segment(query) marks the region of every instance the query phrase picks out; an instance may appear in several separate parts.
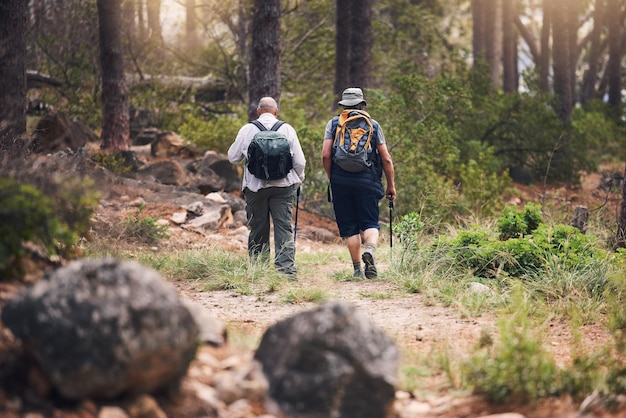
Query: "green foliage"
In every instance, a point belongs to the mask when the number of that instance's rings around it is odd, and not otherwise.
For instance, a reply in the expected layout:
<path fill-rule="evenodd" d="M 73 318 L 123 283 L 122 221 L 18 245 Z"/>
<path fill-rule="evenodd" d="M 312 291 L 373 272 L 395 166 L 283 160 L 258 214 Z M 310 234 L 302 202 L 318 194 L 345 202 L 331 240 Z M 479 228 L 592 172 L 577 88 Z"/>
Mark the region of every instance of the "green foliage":
<path fill-rule="evenodd" d="M 200 147 L 222 153 L 226 153 L 234 140 L 239 130 L 247 121 L 246 115 L 240 114 L 236 116 L 232 115 L 212 116 L 202 116 L 190 108 L 183 112 L 184 118 L 177 130 L 182 137 L 194 144 Z"/>
<path fill-rule="evenodd" d="M 417 235 L 424 227 L 424 223 L 420 219 L 419 213 L 411 212 L 404 215 L 400 218 L 400 222 L 396 225 L 394 233 L 398 235 L 400 242 L 407 247 L 412 247 L 416 245 Z"/>
<path fill-rule="evenodd" d="M 110 153 L 103 152 L 99 152 L 93 155 L 93 161 L 101 165 L 116 175 L 120 176 L 131 172 L 132 168 L 131 166 L 127 164 L 127 159 L 119 151 L 115 151 Z"/>
<path fill-rule="evenodd" d="M 509 206 L 498 221 L 499 239 L 495 239 L 488 231 L 460 231 L 456 237 L 440 237 L 434 244 L 433 251 L 445 250 L 460 268 L 470 269 L 477 277 L 496 277 L 502 274 L 511 277 L 541 277 L 549 265 L 557 264 L 562 271 L 572 271 L 583 266 L 597 265 L 606 259 L 605 252 L 599 249 L 596 241 L 593 237 L 585 235 L 575 228 L 568 225 L 559 224 L 549 227 L 541 221 L 541 206 L 530 203 L 522 210 Z M 594 286 L 604 287 L 605 280 L 593 281 Z"/>
<path fill-rule="evenodd" d="M 496 344 L 483 347 L 476 351 L 464 365 L 465 383 L 471 387 L 475 393 L 483 395 L 494 402 L 517 401 L 521 402 L 534 400 L 544 397 L 558 395 L 563 389 L 563 376 L 551 356 L 542 346 L 543 339 L 527 316 L 527 303 L 519 293 L 514 298 L 516 312 L 509 317 L 500 319 L 498 336 L 499 340 Z"/>
<path fill-rule="evenodd" d="M 60 246 L 72 246 L 76 241 L 76 236 L 59 218 L 54 211 L 54 204 L 52 200 L 45 196 L 38 190 L 30 185 L 20 184 L 10 178 L 0 178 L 0 217 L 2 221 L 0 225 L 0 266 L 5 266 L 14 259 L 24 254 L 23 243 L 30 242 L 42 245 L 49 255 L 57 254 Z"/>
<path fill-rule="evenodd" d="M 499 234 L 500 232 L 500 240 L 505 240 L 518 237 L 523 237 L 532 234 L 543 222 L 542 217 L 541 206 L 534 203 L 530 202 L 525 205 L 523 211 L 514 206 L 509 206 L 504 209 L 502 214 L 497 223 Z"/>
<path fill-rule="evenodd" d="M 145 208 L 145 205 L 141 205 L 135 213 L 122 220 L 119 227 L 119 236 L 132 241 L 149 244 L 153 244 L 164 238 L 168 238 L 167 230 L 169 225 L 159 225 L 157 222 L 158 220 L 151 217 L 145 217 L 142 213 Z"/>
<path fill-rule="evenodd" d="M 494 159 L 492 151 L 486 150 L 481 152 L 477 153 L 476 159 L 471 159 L 466 163 L 462 164 L 459 172 L 462 188 L 462 192 L 460 198 L 461 204 L 467 207 L 470 212 L 477 216 L 488 216 L 492 215 L 501 209 L 503 200 L 501 196 L 510 188 L 510 178 L 506 175 L 499 174 L 495 165 L 493 165 Z"/>

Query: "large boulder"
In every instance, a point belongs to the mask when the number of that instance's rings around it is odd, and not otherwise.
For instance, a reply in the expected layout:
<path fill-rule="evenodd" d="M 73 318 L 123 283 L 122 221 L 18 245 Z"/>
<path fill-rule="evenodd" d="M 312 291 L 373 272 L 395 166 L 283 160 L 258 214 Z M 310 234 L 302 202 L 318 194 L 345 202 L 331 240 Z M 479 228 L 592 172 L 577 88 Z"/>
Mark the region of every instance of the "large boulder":
<path fill-rule="evenodd" d="M 261 363 L 270 386 L 270 395 L 280 406 L 286 416 L 310 417 L 365 418 L 382 418 L 386 416 L 394 400 L 398 361 L 398 351 L 394 343 L 364 315 L 351 305 L 338 302 L 323 304 L 315 309 L 297 314 L 270 327 L 264 334 L 254 357 Z"/>
<path fill-rule="evenodd" d="M 124 394 L 150 393 L 177 384 L 194 358 L 199 335 L 199 329 L 191 314 L 174 289 L 155 271 L 134 262 L 126 262 L 113 259 L 77 260 L 49 274 L 32 287 L 22 291 L 6 303 L 1 318 L 3 323 L 23 344 L 26 349 L 35 359 L 57 392 L 67 399 L 95 398 L 100 399 L 114 398 Z"/>

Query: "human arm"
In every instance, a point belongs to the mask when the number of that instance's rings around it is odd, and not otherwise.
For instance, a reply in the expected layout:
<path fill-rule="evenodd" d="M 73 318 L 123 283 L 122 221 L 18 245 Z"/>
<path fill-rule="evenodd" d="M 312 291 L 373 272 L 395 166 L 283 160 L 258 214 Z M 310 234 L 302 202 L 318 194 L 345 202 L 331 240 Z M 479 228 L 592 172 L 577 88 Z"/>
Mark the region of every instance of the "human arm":
<path fill-rule="evenodd" d="M 332 130 L 333 120 L 331 119 L 327 124 L 325 131 L 322 152 L 322 161 L 323 167 L 327 175 L 329 180 L 331 175 L 332 157 L 333 134 Z"/>
<path fill-rule="evenodd" d="M 332 139 L 325 139 L 323 143 L 322 156 L 322 161 L 323 167 L 326 173 L 329 180 L 331 175 L 332 155 Z"/>
<path fill-rule="evenodd" d="M 396 193 L 393 162 L 390 154 L 387 148 L 386 143 L 382 143 L 377 145 L 377 150 L 379 154 L 386 180 L 386 190 L 385 194 L 387 198 L 393 201 L 396 197 Z"/>
<path fill-rule="evenodd" d="M 227 154 L 228 158 L 231 163 L 236 163 L 240 162 L 246 158 L 247 148 L 246 139 L 249 135 L 247 133 L 253 129 L 254 125 L 248 124 L 242 127 L 239 131 L 234 142 L 230 146 Z"/>

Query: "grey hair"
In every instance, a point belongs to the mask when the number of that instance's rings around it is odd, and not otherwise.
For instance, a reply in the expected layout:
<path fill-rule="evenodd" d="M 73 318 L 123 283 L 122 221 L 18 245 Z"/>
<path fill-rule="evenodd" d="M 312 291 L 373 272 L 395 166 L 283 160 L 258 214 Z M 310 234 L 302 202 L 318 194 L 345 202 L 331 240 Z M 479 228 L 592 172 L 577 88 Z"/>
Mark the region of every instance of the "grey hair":
<path fill-rule="evenodd" d="M 264 97 L 259 100 L 259 101 L 257 109 L 260 110 L 269 110 L 278 109 L 278 107 L 277 103 L 275 99 L 271 97 Z"/>

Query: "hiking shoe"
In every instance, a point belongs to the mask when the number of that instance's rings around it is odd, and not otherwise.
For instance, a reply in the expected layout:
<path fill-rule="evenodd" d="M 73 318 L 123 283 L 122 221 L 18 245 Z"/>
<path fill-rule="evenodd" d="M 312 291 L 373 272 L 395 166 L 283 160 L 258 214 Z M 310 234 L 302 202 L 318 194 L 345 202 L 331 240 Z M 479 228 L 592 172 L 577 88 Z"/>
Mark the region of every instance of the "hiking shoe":
<path fill-rule="evenodd" d="M 362 256 L 362 260 L 365 266 L 364 271 L 366 279 L 373 279 L 377 277 L 377 269 L 375 263 L 374 256 L 371 250 L 365 250 Z"/>
<path fill-rule="evenodd" d="M 358 277 L 359 278 L 363 276 L 363 273 L 361 269 L 355 269 L 353 273 L 353 277 L 356 278 Z"/>

